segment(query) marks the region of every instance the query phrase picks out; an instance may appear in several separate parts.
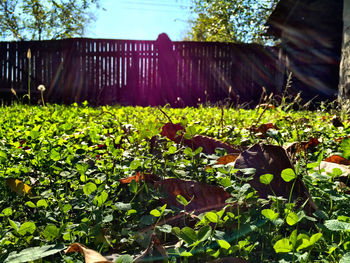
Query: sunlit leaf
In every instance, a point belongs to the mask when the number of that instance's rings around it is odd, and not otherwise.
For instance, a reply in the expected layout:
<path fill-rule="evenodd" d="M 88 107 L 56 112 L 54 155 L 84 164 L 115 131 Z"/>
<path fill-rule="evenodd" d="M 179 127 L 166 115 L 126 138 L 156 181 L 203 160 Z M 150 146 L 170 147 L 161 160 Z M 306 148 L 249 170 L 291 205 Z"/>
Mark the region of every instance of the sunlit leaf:
<path fill-rule="evenodd" d="M 221 248 L 225 249 L 229 249 L 231 246 L 227 241 L 223 240 L 216 240 L 216 241 Z"/>
<path fill-rule="evenodd" d="M 296 225 L 294 224 L 298 223 L 299 219 L 297 214 L 293 212 L 288 212 L 286 219 L 287 224 L 291 226 Z"/>
<path fill-rule="evenodd" d="M 90 182 L 88 183 L 83 186 L 83 190 L 85 194 L 85 195 L 89 195 L 93 193 L 93 192 L 97 190 L 97 186 L 94 183 Z"/>
<path fill-rule="evenodd" d="M 281 173 L 281 175 L 282 179 L 286 182 L 289 182 L 295 179 L 296 179 L 296 175 L 294 171 L 290 168 L 286 168 L 288 169 L 284 169 Z"/>
<path fill-rule="evenodd" d="M 268 219 L 272 221 L 276 220 L 278 217 L 280 215 L 271 209 L 263 209 L 261 213 Z"/>
<path fill-rule="evenodd" d="M 60 252 L 65 249 L 65 246 L 61 244 L 54 244 L 52 245 L 48 245 L 39 247 L 35 247 L 27 248 L 19 252 L 11 252 L 8 257 L 4 260 L 4 263 L 23 263 L 33 261 L 53 255 Z"/>
<path fill-rule="evenodd" d="M 213 212 L 208 212 L 205 214 L 205 218 L 207 218 L 210 222 L 214 223 L 218 223 L 218 221 L 219 219 L 217 214 Z"/>
<path fill-rule="evenodd" d="M 32 188 L 28 185 L 17 179 L 7 178 L 6 180 L 6 184 L 11 190 L 15 192 L 19 195 L 23 195 L 22 196 L 26 194 L 29 195 L 31 195 L 31 190 Z"/>
<path fill-rule="evenodd" d="M 150 214 L 155 217 L 160 217 L 161 216 L 161 212 L 159 210 L 155 209 L 154 209 L 150 211 Z"/>
<path fill-rule="evenodd" d="M 107 201 L 108 197 L 108 193 L 105 190 L 103 191 L 102 192 L 102 193 L 94 198 L 94 203 L 98 203 L 96 204 L 100 207 Z"/>
<path fill-rule="evenodd" d="M 263 174 L 265 175 L 261 175 L 259 179 L 260 179 L 260 182 L 266 185 L 269 185 L 271 181 L 272 181 L 274 176 L 272 175 L 274 174 Z"/>
<path fill-rule="evenodd" d="M 343 156 L 344 158 L 349 159 L 350 157 L 350 138 L 347 138 L 343 139 L 340 145 L 341 148 L 343 152 Z"/>
<path fill-rule="evenodd" d="M 36 205 L 38 208 L 41 207 L 47 208 L 48 206 L 47 202 L 45 201 L 47 200 L 42 199 L 38 201 Z"/>
<path fill-rule="evenodd" d="M 18 230 L 18 233 L 23 236 L 27 234 L 33 234 L 36 229 L 36 226 L 34 222 L 26 222 L 22 224 Z"/>
<path fill-rule="evenodd" d="M 187 206 L 189 203 L 183 196 L 179 195 L 177 195 L 176 200 L 181 204 L 185 206 Z"/>
<path fill-rule="evenodd" d="M 344 222 L 337 220 L 326 220 L 324 224 L 329 230 L 333 231 L 342 232 L 346 231 L 350 231 L 350 223 Z"/>
<path fill-rule="evenodd" d="M 58 237 L 59 235 L 59 230 L 56 226 L 52 224 L 48 224 L 45 228 L 43 232 L 43 235 L 47 241 L 52 241 Z"/>
<path fill-rule="evenodd" d="M 291 252 L 293 248 L 291 243 L 288 238 L 284 238 L 282 239 L 277 241 L 273 247 L 276 253 L 286 253 Z"/>
<path fill-rule="evenodd" d="M 12 208 L 8 207 L 8 208 L 3 209 L 0 215 L 0 216 L 4 216 L 8 217 L 12 215 L 13 213 L 13 212 Z"/>

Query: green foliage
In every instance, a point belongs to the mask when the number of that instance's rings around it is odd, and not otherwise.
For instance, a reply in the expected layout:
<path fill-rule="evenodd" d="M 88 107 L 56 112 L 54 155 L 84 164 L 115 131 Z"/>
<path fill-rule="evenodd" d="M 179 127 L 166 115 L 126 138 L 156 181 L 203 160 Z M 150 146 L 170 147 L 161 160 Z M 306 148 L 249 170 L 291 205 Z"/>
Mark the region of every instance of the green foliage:
<path fill-rule="evenodd" d="M 62 0 L 54 1 L 32 0 L 8 0 L 0 2 L 0 38 L 7 40 L 33 40 L 58 39 L 82 36 L 85 28 L 92 18 L 90 7 L 98 5 L 99 0 L 81 0 L 77 1 L 73 0 L 64 1 Z"/>
<path fill-rule="evenodd" d="M 192 27 L 188 37 L 189 39 L 197 41 L 208 41 L 231 42 L 263 42 L 267 39 L 263 36 L 264 26 L 268 17 L 277 3 L 277 0 L 260 1 L 250 0 L 236 0 L 232 1 L 224 0 L 192 0 L 192 9 L 197 18 L 193 21 L 189 21 Z"/>
<path fill-rule="evenodd" d="M 208 107 L 177 109 L 163 108 L 174 123 L 185 122 L 191 128 L 186 131 L 190 137 L 200 133 L 220 139 L 238 147 L 246 147 L 259 142 L 267 144 L 284 144 L 305 141 L 312 137 L 317 138 L 323 143 L 306 151 L 290 151 L 295 171 L 286 168 L 279 176 L 268 171 L 256 180 L 270 188 L 278 176 L 291 185 L 298 180 L 303 180 L 319 209 L 315 214 L 304 211 L 298 200 L 286 199 L 274 195 L 263 201 L 249 183 L 254 176 L 255 169 L 246 169 L 238 172 L 231 163 L 223 165 L 217 163 L 218 158 L 227 154 L 220 148 L 214 154 L 206 154 L 203 148 L 193 149 L 173 142 L 159 135 L 161 128 L 168 118 L 159 114 L 159 109 L 148 107 L 101 107 L 48 105 L 44 107 L 15 105 L 0 108 L 0 247 L 0 262 L 24 262 L 30 260 L 37 262 L 82 262 L 80 255 L 59 253 L 71 243 L 79 242 L 103 254 L 112 251 L 121 255 L 116 262 L 130 262 L 153 244 L 162 246 L 169 255 L 168 262 L 207 262 L 226 257 L 239 257 L 251 262 L 346 262 L 349 257 L 350 221 L 348 188 L 343 188 L 339 181 L 347 182 L 347 175 L 336 170 L 332 173 L 326 173 L 319 167 L 324 158 L 341 151 L 346 152 L 345 142 L 339 144 L 336 139 L 347 136 L 350 131 L 350 125 L 346 123 L 341 129 L 334 129 L 328 120 L 333 114 L 321 110 L 312 112 L 285 111 L 280 107 L 266 111 L 262 116 L 260 109 L 250 110 L 224 108 L 223 117 L 220 108 Z M 195 199 L 181 192 L 176 194 L 173 201 L 177 207 L 164 203 L 168 196 L 153 185 L 142 180 L 135 180 L 123 185 L 120 180 L 138 174 L 154 174 L 162 178 L 180 178 L 223 187 L 230 196 L 224 208 L 210 211 L 205 209 L 197 213 L 188 213 L 188 208 L 198 205 Z M 278 141 L 270 136 L 263 138 L 251 132 L 250 127 L 257 126 L 257 119 L 261 123 L 274 121 L 283 140 Z M 17 179 L 31 187 L 32 194 L 19 195 L 5 183 L 8 178 Z M 157 236 L 160 242 L 150 241 L 152 236 Z M 299 193 L 296 186 L 292 194 Z"/>
<path fill-rule="evenodd" d="M 38 247 L 33 247 L 22 250 L 20 253 L 15 252 L 10 254 L 3 263 L 24 263 L 30 261 L 32 261 L 55 254 L 65 249 L 65 246 L 61 244 L 56 244 L 58 245 L 49 245 Z"/>

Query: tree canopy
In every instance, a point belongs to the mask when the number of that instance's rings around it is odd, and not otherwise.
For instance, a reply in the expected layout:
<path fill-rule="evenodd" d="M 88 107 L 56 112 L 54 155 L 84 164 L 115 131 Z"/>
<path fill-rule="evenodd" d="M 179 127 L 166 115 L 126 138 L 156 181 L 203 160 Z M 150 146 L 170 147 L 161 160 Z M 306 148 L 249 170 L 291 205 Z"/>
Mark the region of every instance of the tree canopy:
<path fill-rule="evenodd" d="M 99 0 L 1 0 L 0 5 L 0 39 L 7 40 L 29 40 L 60 39 L 84 35 L 84 30 L 86 26 L 93 18 L 92 14 L 90 11 L 92 6 L 98 7 Z"/>
<path fill-rule="evenodd" d="M 266 37 L 263 36 L 264 26 L 269 16 L 279 0 L 192 0 L 192 11 L 197 16 L 195 20 L 190 21 L 191 29 L 188 35 L 188 39 L 198 41 L 240 42 L 256 42 L 261 43 L 266 41 Z"/>

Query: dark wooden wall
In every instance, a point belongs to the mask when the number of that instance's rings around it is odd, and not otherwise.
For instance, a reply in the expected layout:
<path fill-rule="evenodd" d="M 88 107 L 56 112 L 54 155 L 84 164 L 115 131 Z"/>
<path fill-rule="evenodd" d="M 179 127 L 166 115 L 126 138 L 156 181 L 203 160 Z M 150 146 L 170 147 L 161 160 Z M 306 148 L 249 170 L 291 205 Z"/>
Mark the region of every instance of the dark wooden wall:
<path fill-rule="evenodd" d="M 267 24 L 269 28 L 267 32 L 271 35 L 281 39 L 281 47 L 287 57 L 289 62 L 287 66 L 293 74 L 293 86 L 296 92 L 302 91 L 302 96 L 307 100 L 312 99 L 317 96 L 316 100 L 327 100 L 335 99 L 338 92 L 339 76 L 339 70 L 341 55 L 341 48 L 343 33 L 343 0 L 280 0 L 276 8 L 271 15 Z"/>
<path fill-rule="evenodd" d="M 109 104 L 136 105 L 163 105 L 168 103 L 175 107 L 190 106 L 208 102 L 216 102 L 230 98 L 236 101 L 238 96 L 241 102 L 253 101 L 258 102 L 263 86 L 270 92 L 275 92 L 281 88 L 280 77 L 285 71 L 279 67 L 276 49 L 257 45 L 202 42 L 169 42 L 160 39 L 153 41 L 87 39 L 66 39 L 68 40 L 16 42 L 0 42 L 0 89 L 3 99 L 12 87 L 20 95 L 26 94 L 28 87 L 29 67 L 31 72 L 30 80 L 32 92 L 35 93 L 38 85 L 42 84 L 46 85 L 45 98 L 52 103 L 64 103 L 81 102 L 87 99 L 92 105 Z M 31 59 L 27 59 L 27 52 L 30 47 L 32 55 Z"/>

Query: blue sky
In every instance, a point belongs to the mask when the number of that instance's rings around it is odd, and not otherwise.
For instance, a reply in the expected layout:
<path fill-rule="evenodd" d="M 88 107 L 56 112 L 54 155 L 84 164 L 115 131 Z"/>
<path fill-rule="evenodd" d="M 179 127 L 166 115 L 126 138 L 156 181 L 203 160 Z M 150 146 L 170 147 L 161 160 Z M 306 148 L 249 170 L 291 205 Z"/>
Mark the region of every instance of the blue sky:
<path fill-rule="evenodd" d="M 96 21 L 91 23 L 91 25 L 87 28 L 86 37 L 97 38 L 127 39 L 146 40 L 155 40 L 159 34 L 164 32 L 168 34 L 173 41 L 182 40 L 186 32 L 189 28 L 187 20 L 191 17 L 191 13 L 189 9 L 191 0 L 101 0 L 101 5 L 106 11 L 100 9 L 95 12 Z"/>

